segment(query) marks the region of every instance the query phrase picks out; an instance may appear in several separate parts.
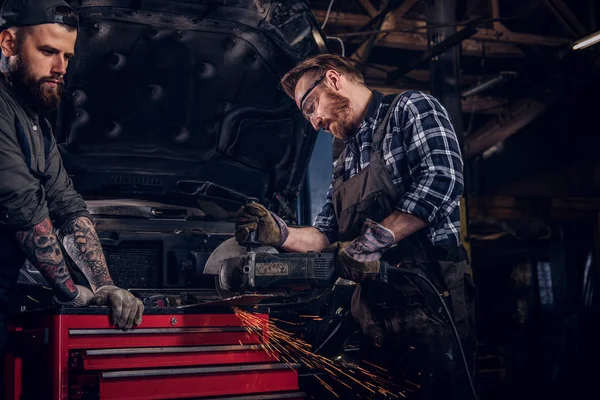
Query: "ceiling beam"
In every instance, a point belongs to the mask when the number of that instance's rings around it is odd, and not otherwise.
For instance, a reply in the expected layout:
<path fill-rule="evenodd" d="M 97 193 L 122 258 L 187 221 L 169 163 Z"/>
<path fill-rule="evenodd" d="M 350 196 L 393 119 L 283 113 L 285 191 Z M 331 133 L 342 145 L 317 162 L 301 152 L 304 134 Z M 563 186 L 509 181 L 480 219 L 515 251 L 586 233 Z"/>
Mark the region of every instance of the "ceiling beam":
<path fill-rule="evenodd" d="M 529 45 L 554 47 L 566 45 L 570 42 L 567 38 L 513 32 L 509 31 L 498 31 L 490 29 L 477 28 L 477 33 L 470 39 L 463 42 L 463 51 L 472 52 L 481 52 L 481 41 L 486 42 L 486 54 L 491 55 L 495 53 L 500 56 L 507 55 L 523 55 L 517 47 L 508 47 L 499 45 Z M 426 21 L 410 21 L 403 19 L 395 19 L 399 32 L 392 32 L 381 44 L 397 48 L 406 48 L 412 50 L 422 50 L 426 49 L 427 40 L 425 27 Z M 354 13 L 330 12 L 328 26 L 355 30 L 365 25 L 370 20 L 369 16 Z M 327 11 L 321 10 L 313 10 L 314 15 L 321 23 L 324 19 Z M 400 29 L 411 30 L 420 30 L 413 32 L 400 32 Z M 418 40 L 412 47 L 408 42 Z"/>
<path fill-rule="evenodd" d="M 493 114 L 497 113 L 504 107 L 508 104 L 508 99 L 500 97 L 482 96 L 475 95 L 462 100 L 462 111 L 465 113 L 472 113 Z"/>
<path fill-rule="evenodd" d="M 376 64 L 370 63 L 365 68 L 364 74 L 366 79 L 370 79 L 372 81 L 383 81 L 387 76 L 388 72 L 396 68 L 395 66 Z M 485 75 L 479 76 L 475 75 L 461 74 L 460 79 L 460 84 L 464 86 L 469 86 L 477 84 L 481 80 L 485 80 L 488 78 L 494 77 L 498 74 Z M 421 81 L 427 84 L 430 79 L 430 72 L 426 69 L 414 69 L 405 75 L 405 77 L 412 80 Z"/>
<path fill-rule="evenodd" d="M 485 56 L 496 57 L 522 57 L 524 54 L 520 49 L 510 44 L 500 43 L 487 43 L 483 44 L 483 41 L 472 39 L 463 40 L 461 44 L 462 50 L 462 54 L 470 56 L 481 56 L 484 52 L 485 47 Z M 389 34 L 381 40 L 380 45 L 387 47 L 407 50 L 422 51 L 427 51 L 427 37 L 425 33 L 403 33 L 395 32 Z"/>
<path fill-rule="evenodd" d="M 462 100 L 462 112 L 468 113 L 497 114 L 502 108 L 508 104 L 508 99 L 486 96 L 473 96 Z M 418 90 L 429 94 L 429 90 L 425 87 L 419 87 L 414 85 L 404 84 L 396 86 L 388 86 L 381 82 L 371 82 L 367 81 L 367 86 L 372 90 L 377 90 L 385 95 L 394 94 L 410 90 Z"/>
<path fill-rule="evenodd" d="M 376 16 L 378 12 L 377 10 L 370 0 L 357 0 L 361 7 L 365 10 L 368 15 L 372 18 Z"/>
<path fill-rule="evenodd" d="M 385 80 L 389 83 L 393 83 L 410 71 L 420 66 L 435 57 L 459 45 L 468 38 L 472 36 L 476 33 L 476 28 L 472 26 L 467 26 L 467 27 L 454 33 L 435 45 L 429 47 L 421 54 L 408 60 L 400 67 L 390 72 Z"/>
<path fill-rule="evenodd" d="M 484 217 L 491 217 L 499 219 L 537 219 L 570 220 L 585 218 L 592 216 L 596 216 L 600 211 L 600 199 L 596 198 L 584 198 L 574 197 L 556 198 L 532 197 L 492 196 L 470 196 L 468 201 L 469 209 L 469 215 L 472 219 Z"/>
<path fill-rule="evenodd" d="M 493 23 L 493 27 L 495 31 L 499 32 L 507 30 L 505 28 L 499 20 L 500 16 L 499 9 L 499 0 L 491 0 L 492 16 L 493 20 L 494 19 Z"/>
<path fill-rule="evenodd" d="M 545 0 L 546 7 L 548 7 L 563 26 L 572 37 L 577 38 L 584 36 L 588 31 L 587 29 L 573 13 L 565 2 L 561 0 Z"/>
<path fill-rule="evenodd" d="M 396 11 L 395 16 L 397 18 L 401 18 L 420 0 L 404 0 L 404 1 Z"/>
<path fill-rule="evenodd" d="M 527 98 L 521 100 L 509 107 L 508 112 L 509 118 L 505 119 L 498 117 L 494 118 L 483 126 L 477 131 L 467 136 L 465 140 L 464 151 L 466 158 L 472 158 L 482 153 L 500 143 L 517 132 L 530 123 L 544 112 L 547 108 L 544 103 Z"/>
<path fill-rule="evenodd" d="M 477 131 L 467 136 L 464 145 L 464 153 L 467 158 L 471 158 L 483 153 L 487 150 L 497 145 L 516 133 L 534 120 L 547 110 L 551 106 L 558 101 L 563 91 L 561 86 L 557 85 L 544 91 L 541 95 L 522 99 L 507 108 L 505 114 L 494 118 L 484 125 Z"/>
<path fill-rule="evenodd" d="M 373 47 L 379 44 L 379 42 L 387 36 L 387 32 L 373 36 L 366 36 L 366 38 L 356 51 L 352 53 L 349 58 L 357 62 L 359 70 L 363 71 Z M 388 12 L 383 21 L 379 29 L 389 31 L 395 29 L 395 21 L 392 12 Z M 375 15 L 378 13 L 375 9 Z M 366 1 L 371 2 L 367 0 L 361 0 Z"/>

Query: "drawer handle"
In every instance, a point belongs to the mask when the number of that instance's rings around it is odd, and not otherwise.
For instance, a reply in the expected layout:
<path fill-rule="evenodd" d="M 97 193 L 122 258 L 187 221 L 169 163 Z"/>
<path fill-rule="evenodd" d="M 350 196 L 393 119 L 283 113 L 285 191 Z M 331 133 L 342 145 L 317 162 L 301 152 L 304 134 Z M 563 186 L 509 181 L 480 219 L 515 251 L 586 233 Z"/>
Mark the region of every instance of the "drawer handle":
<path fill-rule="evenodd" d="M 292 392 L 290 393 L 286 393 L 264 394 L 253 395 L 243 396 L 227 397 L 225 398 L 221 397 L 215 398 L 207 398 L 203 400 L 268 400 L 291 399 L 302 399 L 307 397 L 306 393 L 302 392 Z"/>
<path fill-rule="evenodd" d="M 142 370 L 108 372 L 102 373 L 102 378 L 106 379 L 129 378 L 140 377 L 163 376 L 185 375 L 192 374 L 207 374 L 229 372 L 259 371 L 289 369 L 291 368 L 295 369 L 300 368 L 300 364 L 274 363 L 272 364 L 258 364 L 238 365 L 192 368 L 168 369 Z"/>
<path fill-rule="evenodd" d="M 143 328 L 124 331 L 116 329 L 69 329 L 69 335 L 75 336 L 86 335 L 133 335 L 148 334 L 161 334 L 168 333 L 166 334 L 179 333 L 212 333 L 235 332 L 247 332 L 246 327 L 212 327 L 208 328 L 165 328 L 145 329 Z M 261 331 L 261 328 L 252 328 L 253 331 Z"/>
<path fill-rule="evenodd" d="M 86 350 L 85 353 L 88 356 L 126 355 L 153 354 L 159 354 L 164 353 L 168 354 L 173 353 L 190 353 L 213 352 L 227 352 L 236 351 L 259 350 L 263 350 L 265 346 L 259 345 L 224 345 L 222 346 L 204 346 L 182 347 L 171 347 L 149 348 L 126 348 L 112 349 L 90 350 Z"/>

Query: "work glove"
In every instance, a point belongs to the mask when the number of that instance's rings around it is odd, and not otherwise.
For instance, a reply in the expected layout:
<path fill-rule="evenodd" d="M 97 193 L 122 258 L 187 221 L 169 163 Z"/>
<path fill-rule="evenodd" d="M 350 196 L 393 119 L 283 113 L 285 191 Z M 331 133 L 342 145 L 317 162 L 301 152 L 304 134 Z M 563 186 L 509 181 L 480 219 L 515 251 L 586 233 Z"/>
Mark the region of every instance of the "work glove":
<path fill-rule="evenodd" d="M 134 325 L 141 325 L 144 308 L 142 301 L 137 298 L 127 290 L 110 285 L 99 287 L 90 301 L 92 305 L 101 306 L 109 306 L 111 311 L 112 318 L 111 322 L 119 328 L 126 330 L 130 329 Z"/>
<path fill-rule="evenodd" d="M 268 211 L 263 205 L 256 203 L 250 203 L 241 207 L 237 214 L 235 223 L 236 237 L 237 242 L 242 244 L 248 241 L 250 232 L 257 231 L 256 240 L 265 245 L 280 247 L 286 241 L 289 234 L 289 230 L 285 222 L 275 214 Z"/>
<path fill-rule="evenodd" d="M 361 235 L 352 241 L 334 243 L 327 251 L 332 251 L 336 253 L 336 265 L 341 278 L 358 282 L 368 279 L 374 279 L 379 275 L 380 269 L 380 259 L 384 252 L 388 250 L 395 242 L 395 236 L 392 231 L 369 219 L 364 223 Z"/>
<path fill-rule="evenodd" d="M 84 286 L 79 285 L 75 285 L 78 290 L 77 294 L 75 298 L 69 301 L 65 302 L 60 301 L 54 296 L 52 300 L 55 306 L 62 307 L 83 307 L 89 305 L 93 295 L 92 291 L 88 288 Z"/>

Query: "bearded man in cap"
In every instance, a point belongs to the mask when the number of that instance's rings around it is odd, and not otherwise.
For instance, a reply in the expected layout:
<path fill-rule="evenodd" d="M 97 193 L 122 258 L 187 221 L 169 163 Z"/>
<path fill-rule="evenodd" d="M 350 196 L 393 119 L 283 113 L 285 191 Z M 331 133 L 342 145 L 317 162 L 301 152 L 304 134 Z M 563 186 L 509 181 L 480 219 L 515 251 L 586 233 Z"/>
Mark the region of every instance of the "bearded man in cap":
<path fill-rule="evenodd" d="M 6 0 L 0 11 L 2 22 L 0 36 L 1 58 L 0 91 L 0 356 L 6 344 L 9 312 L 20 268 L 26 260 L 39 270 L 54 291 L 54 305 L 80 308 L 89 304 L 110 306 L 113 324 L 118 328 L 127 329 L 142 322 L 143 303 L 126 290 L 116 287 L 112 281 L 94 225 L 82 198 L 75 190 L 61 160 L 50 124 L 44 115 L 59 106 L 69 61 L 73 57 L 78 31 L 78 15 L 66 2 L 58 0 Z M 70 257 L 88 281 L 85 285 L 75 284 L 67 268 L 66 257 Z"/>

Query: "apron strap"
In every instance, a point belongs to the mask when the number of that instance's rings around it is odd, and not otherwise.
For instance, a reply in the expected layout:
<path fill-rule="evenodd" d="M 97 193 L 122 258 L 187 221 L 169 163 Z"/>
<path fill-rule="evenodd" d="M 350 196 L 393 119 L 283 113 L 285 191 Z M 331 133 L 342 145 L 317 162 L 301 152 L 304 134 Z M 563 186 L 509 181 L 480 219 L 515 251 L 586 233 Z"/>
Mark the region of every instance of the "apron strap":
<path fill-rule="evenodd" d="M 383 119 L 377 128 L 373 136 L 372 147 L 371 153 L 374 155 L 376 154 L 379 155 L 381 151 L 382 146 L 382 142 L 386 132 L 389 121 L 396 106 L 400 99 L 403 95 L 403 93 L 399 93 L 394 99 L 390 105 Z"/>
<path fill-rule="evenodd" d="M 347 147 L 343 149 L 343 150 L 338 158 L 334 163 L 335 166 L 333 170 L 333 180 L 338 179 L 336 178 L 342 177 L 343 174 L 345 169 L 345 160 L 347 152 Z"/>
<path fill-rule="evenodd" d="M 15 129 L 18 142 L 30 173 L 44 185 L 51 177 L 45 174 L 44 172 L 32 167 L 32 152 L 31 147 L 25 133 L 23 126 L 18 119 L 15 119 Z M 49 128 L 45 125 L 47 121 L 41 121 L 40 126 L 43 142 L 45 163 L 47 162 L 50 149 L 51 140 L 48 136 L 49 132 L 48 131 Z"/>

